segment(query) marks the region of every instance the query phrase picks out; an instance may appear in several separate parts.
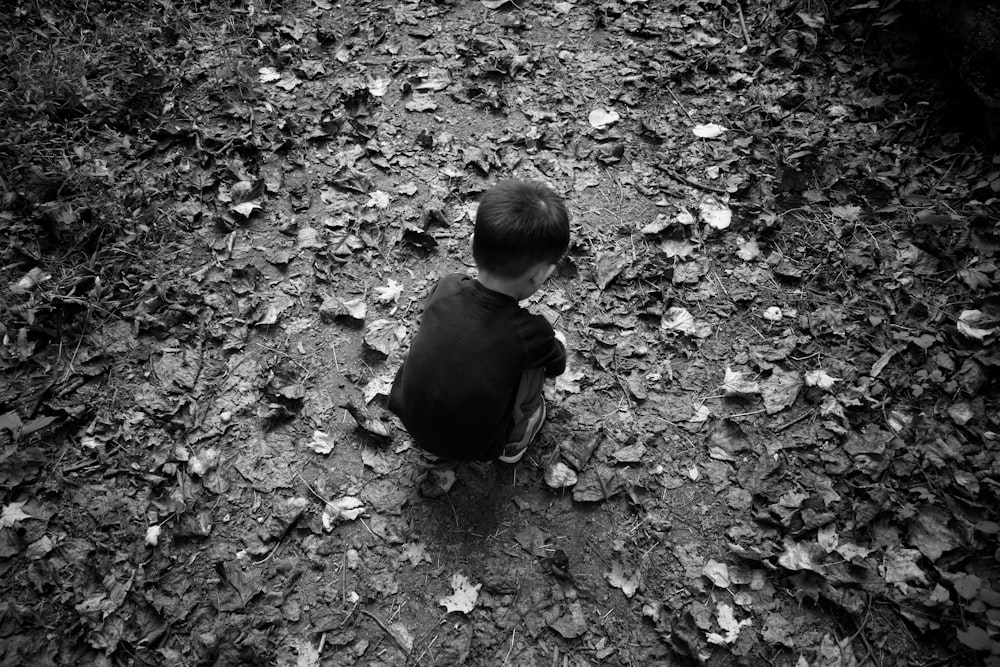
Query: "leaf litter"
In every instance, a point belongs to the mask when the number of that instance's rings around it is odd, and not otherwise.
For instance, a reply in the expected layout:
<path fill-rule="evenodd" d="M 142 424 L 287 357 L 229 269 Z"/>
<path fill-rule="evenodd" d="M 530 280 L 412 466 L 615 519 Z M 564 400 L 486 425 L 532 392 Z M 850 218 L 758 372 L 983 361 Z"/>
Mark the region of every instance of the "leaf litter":
<path fill-rule="evenodd" d="M 802 2 L 707 8 L 696 3 L 299 5 L 227 13 L 213 6 L 150 9 L 178 38 L 140 28 L 142 57 L 114 69 L 93 58 L 94 72 L 63 78 L 59 66 L 38 78 L 37 62 L 12 61 L 33 104 L 4 115 L 29 159 L 11 167 L 14 199 L 4 199 L 0 566 L 8 582 L 3 660 L 123 663 L 138 651 L 148 663 L 325 664 L 329 660 L 391 665 L 385 647 L 427 664 L 995 664 L 1000 609 L 994 547 L 1000 527 L 997 511 L 997 168 L 964 132 L 902 85 L 879 85 L 900 76 L 934 90 L 933 79 L 904 60 L 876 56 L 904 44 L 890 38 L 899 16 L 875 2 L 818 11 Z M 435 279 L 450 271 L 465 271 L 475 197 L 495 179 L 513 174 L 549 182 L 569 196 L 575 244 L 549 289 L 561 296 L 547 306 L 571 339 L 571 370 L 549 387 L 549 424 L 518 467 L 456 466 L 426 460 L 383 410 L 393 374 Z M 18 40 L 47 39 L 38 58 L 65 59 L 55 20 L 37 6 L 20 7 Z M 132 69 L 182 60 L 183 78 L 164 97 Z M 50 11 L 97 32 L 118 24 L 105 20 L 106 3 Z M 128 121 L 131 105 L 111 96 L 132 89 L 156 100 L 156 112 Z M 69 151 L 42 146 L 53 118 L 77 128 Z M 38 628 L 75 628 L 54 643 Z"/>

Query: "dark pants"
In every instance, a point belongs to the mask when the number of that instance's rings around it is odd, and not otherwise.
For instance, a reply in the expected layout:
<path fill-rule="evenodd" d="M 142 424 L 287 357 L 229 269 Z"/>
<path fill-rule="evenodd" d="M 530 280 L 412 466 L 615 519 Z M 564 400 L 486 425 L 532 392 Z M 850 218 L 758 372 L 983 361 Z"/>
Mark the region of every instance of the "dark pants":
<path fill-rule="evenodd" d="M 526 370 L 522 375 L 515 401 L 513 415 L 514 425 L 508 439 L 509 443 L 523 443 L 527 445 L 537 432 L 540 425 L 536 420 L 534 423 L 531 419 L 543 404 L 544 368 Z"/>

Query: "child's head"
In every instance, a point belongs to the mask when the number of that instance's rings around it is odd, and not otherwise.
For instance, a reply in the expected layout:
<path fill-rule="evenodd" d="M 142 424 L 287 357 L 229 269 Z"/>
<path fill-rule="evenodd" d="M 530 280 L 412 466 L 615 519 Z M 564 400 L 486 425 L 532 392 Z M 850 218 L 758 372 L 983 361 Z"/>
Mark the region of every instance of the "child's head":
<path fill-rule="evenodd" d="M 567 251 L 569 243 L 569 215 L 561 197 L 545 184 L 511 179 L 502 181 L 483 194 L 480 200 L 476 216 L 473 245 L 473 256 L 479 268 L 501 277 L 511 279 L 518 278 L 540 265 L 555 264 Z"/>

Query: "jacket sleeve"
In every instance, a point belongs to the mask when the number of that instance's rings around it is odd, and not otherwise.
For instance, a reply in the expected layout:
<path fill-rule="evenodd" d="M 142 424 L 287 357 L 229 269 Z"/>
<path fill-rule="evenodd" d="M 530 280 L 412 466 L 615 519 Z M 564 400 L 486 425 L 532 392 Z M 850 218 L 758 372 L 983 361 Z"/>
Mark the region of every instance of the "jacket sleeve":
<path fill-rule="evenodd" d="M 524 369 L 544 368 L 546 377 L 553 377 L 561 374 L 565 371 L 567 359 L 566 348 L 555 337 L 553 328 L 543 316 L 525 313 L 520 326 L 525 355 Z"/>

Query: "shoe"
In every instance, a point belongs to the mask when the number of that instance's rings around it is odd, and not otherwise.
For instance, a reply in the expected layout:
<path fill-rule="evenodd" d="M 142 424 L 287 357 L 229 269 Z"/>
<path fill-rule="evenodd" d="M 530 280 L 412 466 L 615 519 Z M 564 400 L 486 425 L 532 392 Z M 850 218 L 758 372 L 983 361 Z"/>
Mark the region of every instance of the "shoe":
<path fill-rule="evenodd" d="M 529 418 L 524 437 L 520 441 L 509 443 L 504 447 L 503 453 L 498 458 L 501 462 L 511 464 L 519 462 L 523 457 L 529 445 L 539 431 L 546 417 L 546 407 L 544 399 L 533 415 Z"/>

